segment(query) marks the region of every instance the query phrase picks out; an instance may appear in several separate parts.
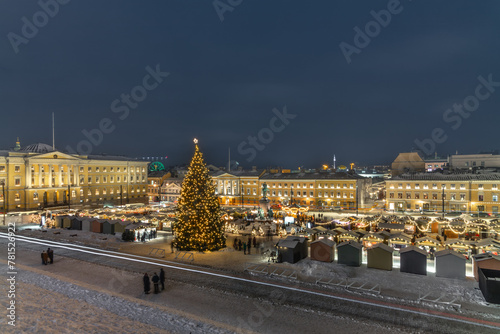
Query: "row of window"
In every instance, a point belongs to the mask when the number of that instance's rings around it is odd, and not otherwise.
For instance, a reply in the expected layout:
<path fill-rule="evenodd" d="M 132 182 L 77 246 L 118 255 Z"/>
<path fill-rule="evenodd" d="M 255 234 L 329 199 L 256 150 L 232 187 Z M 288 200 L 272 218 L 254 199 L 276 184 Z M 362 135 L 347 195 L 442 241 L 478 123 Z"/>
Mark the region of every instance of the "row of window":
<path fill-rule="evenodd" d="M 115 167 L 99 166 L 94 167 L 88 166 L 87 168 L 88 172 L 108 172 L 106 171 L 115 172 Z M 135 173 L 146 173 L 146 167 L 135 167 Z M 119 172 L 121 171 L 126 172 L 128 167 L 116 167 L 116 171 Z M 22 166 L 18 165 L 14 165 L 14 172 L 20 172 Z M 59 166 L 55 165 L 51 167 L 51 172 L 53 173 L 58 171 L 57 167 Z M 6 165 L 0 165 L 0 172 L 5 172 L 6 168 Z M 82 174 L 86 168 L 80 165 L 79 170 Z M 45 173 L 45 166 L 40 166 L 40 172 Z M 35 172 L 35 167 L 33 164 L 30 171 Z M 60 172 L 64 172 L 64 166 L 60 166 Z M 68 168 L 69 172 L 73 172 L 73 167 L 71 166 Z M 134 167 L 131 167 L 131 172 L 134 173 Z"/>
<path fill-rule="evenodd" d="M 457 185 L 455 184 L 450 184 L 448 188 L 446 184 L 442 184 L 438 185 L 437 183 L 429 184 L 425 183 L 421 185 L 423 189 L 449 189 L 453 190 L 457 189 Z M 460 190 L 464 190 L 466 189 L 466 185 L 464 184 L 460 184 L 459 187 Z M 498 189 L 498 185 L 496 184 L 492 184 L 491 187 L 492 190 L 496 190 Z M 405 187 L 405 189 L 412 189 L 412 184 L 408 183 L 407 183 Z M 415 183 L 413 189 L 420 189 L 420 185 L 419 183 Z M 478 184 L 478 189 L 480 190 L 484 189 L 484 184 Z M 403 183 L 398 183 L 397 188 L 399 189 L 403 189 Z M 389 186 L 390 189 L 395 189 L 395 186 L 392 182 Z"/>
<path fill-rule="evenodd" d="M 354 183 L 346 184 L 338 184 L 340 183 L 335 184 L 319 183 L 317 188 L 334 188 L 341 189 L 339 188 L 350 189 L 354 189 Z M 290 184 L 290 188 L 305 188 L 303 189 L 309 188 L 313 189 L 315 184 L 311 183 L 309 185 L 305 183 L 297 183 L 295 184 Z M 273 183 L 269 184 L 269 188 L 288 188 L 288 183 Z M 231 181 L 219 181 L 219 186 L 222 187 L 225 183 L 227 188 L 231 188 Z M 232 181 L 233 187 L 237 187 L 237 181 Z M 246 184 L 249 185 L 252 183 L 249 180 Z M 253 183 L 255 185 L 258 183 L 254 180 Z M 245 182 L 242 182 L 242 185 L 246 185 Z"/>
<path fill-rule="evenodd" d="M 106 188 L 100 190 L 96 189 L 93 194 L 90 188 L 87 192 L 87 196 L 93 196 L 91 195 L 98 196 L 102 194 L 102 195 L 106 195 L 108 192 Z M 40 200 L 39 195 L 37 192 L 33 193 L 33 200 L 36 201 Z M 14 195 L 14 198 L 17 202 L 21 197 L 20 192 L 16 192 Z M 140 187 L 135 188 L 137 189 L 132 188 L 130 193 L 136 193 L 134 192 L 140 193 L 141 191 Z M 76 191 L 72 189 L 71 196 L 72 198 L 76 198 Z M 80 197 L 84 197 L 84 190 L 80 188 Z M 114 194 L 115 190 L 112 188 L 109 189 L 109 194 Z M 57 200 L 57 196 L 58 196 L 56 192 L 53 193 L 54 200 Z M 0 193 L 0 201 L 3 201 L 3 195 L 4 194 Z M 116 195 L 120 193 L 120 189 L 116 189 Z M 147 192 L 145 186 L 142 190 L 143 193 Z M 123 194 L 127 193 L 126 189 L 124 189 Z M 65 191 L 63 196 L 67 196 Z"/>
<path fill-rule="evenodd" d="M 420 193 L 414 193 L 414 194 L 413 198 L 411 193 L 406 193 L 405 196 L 406 199 L 431 199 L 434 200 L 442 199 L 442 193 L 439 197 L 437 193 L 432 193 L 430 198 L 428 193 L 424 193 L 422 194 L 422 198 L 420 198 Z M 465 201 L 466 199 L 466 193 L 462 193 L 458 195 L 461 201 Z M 492 199 L 493 203 L 498 201 L 498 197 L 497 193 L 492 195 Z M 452 193 L 454 194 L 449 194 L 450 196 L 450 200 L 457 200 L 457 194 Z M 478 195 L 478 201 L 484 201 L 484 195 Z M 403 193 L 397 193 L 397 198 L 399 199 L 403 199 Z M 389 197 L 390 199 L 394 199 L 395 197 L 395 193 L 389 193 Z M 447 194 L 444 194 L 444 199 L 447 199 Z"/>

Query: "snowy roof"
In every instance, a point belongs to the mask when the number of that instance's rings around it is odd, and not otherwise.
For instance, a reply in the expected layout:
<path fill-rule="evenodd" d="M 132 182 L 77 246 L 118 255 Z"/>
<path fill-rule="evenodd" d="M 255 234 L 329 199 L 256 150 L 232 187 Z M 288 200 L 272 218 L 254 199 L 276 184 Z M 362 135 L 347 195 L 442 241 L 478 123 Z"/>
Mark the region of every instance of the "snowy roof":
<path fill-rule="evenodd" d="M 469 173 L 452 173 L 448 174 L 436 173 L 415 173 L 411 174 L 402 174 L 393 178 L 392 180 L 433 180 L 440 181 L 438 180 L 463 181 L 486 180 L 500 180 L 500 173 L 475 174 Z"/>
<path fill-rule="evenodd" d="M 343 247 L 346 246 L 351 246 L 355 248 L 362 249 L 363 246 L 360 243 L 352 241 L 346 241 L 348 242 L 343 242 L 338 245 L 337 244 L 337 248 Z"/>
<path fill-rule="evenodd" d="M 296 248 L 299 243 L 299 241 L 288 240 L 286 239 L 284 240 L 280 240 L 278 243 L 278 247 L 291 248 Z"/>
<path fill-rule="evenodd" d="M 404 248 L 400 249 L 400 253 L 402 254 L 404 253 L 413 251 L 421 254 L 427 256 L 427 252 L 424 250 L 416 246 L 415 246 L 411 245 L 413 246 L 408 246 Z"/>
<path fill-rule="evenodd" d="M 335 244 L 335 242 L 331 240 L 324 238 L 322 239 L 320 239 L 315 241 L 310 244 L 313 245 L 311 244 L 321 243 L 328 245 L 326 246 L 333 247 Z"/>
<path fill-rule="evenodd" d="M 392 252 L 391 253 L 395 250 L 393 248 L 383 243 L 377 243 L 377 244 L 369 248 L 367 248 L 367 252 L 369 250 L 377 249 L 375 248 L 380 248 L 388 252 Z"/>
<path fill-rule="evenodd" d="M 317 172 L 311 173 L 302 172 L 298 173 L 265 173 L 259 178 L 263 180 L 286 179 L 303 179 L 307 180 L 328 179 L 343 179 L 350 180 L 361 179 L 365 179 L 365 178 L 356 174 L 351 174 L 343 172 L 334 172 L 336 173 L 328 172 Z"/>
<path fill-rule="evenodd" d="M 464 260 L 465 262 L 466 258 L 463 255 L 453 250 L 449 249 L 446 249 L 439 251 L 435 253 L 435 257 L 439 257 L 449 255 L 455 256 L 459 258 Z"/>
<path fill-rule="evenodd" d="M 34 143 L 36 144 L 32 144 L 20 149 L 21 152 L 40 153 L 46 153 L 55 151 L 52 146 L 42 143 Z"/>

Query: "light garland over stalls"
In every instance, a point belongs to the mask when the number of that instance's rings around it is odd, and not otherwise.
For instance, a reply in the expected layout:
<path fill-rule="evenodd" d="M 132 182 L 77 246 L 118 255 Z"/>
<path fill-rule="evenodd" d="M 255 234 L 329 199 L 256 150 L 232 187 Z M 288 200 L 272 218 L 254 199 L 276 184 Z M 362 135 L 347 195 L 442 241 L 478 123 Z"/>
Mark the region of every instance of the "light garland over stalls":
<path fill-rule="evenodd" d="M 224 229 L 225 223 L 221 218 L 221 214 L 219 202 L 215 192 L 215 186 L 204 161 L 201 153 L 197 144 L 198 140 L 194 138 L 195 148 L 195 152 L 189 167 L 188 172 L 183 182 L 177 208 L 177 217 L 178 221 L 174 226 L 176 248 L 183 250 L 214 251 L 226 247 L 226 238 L 224 234 Z"/>

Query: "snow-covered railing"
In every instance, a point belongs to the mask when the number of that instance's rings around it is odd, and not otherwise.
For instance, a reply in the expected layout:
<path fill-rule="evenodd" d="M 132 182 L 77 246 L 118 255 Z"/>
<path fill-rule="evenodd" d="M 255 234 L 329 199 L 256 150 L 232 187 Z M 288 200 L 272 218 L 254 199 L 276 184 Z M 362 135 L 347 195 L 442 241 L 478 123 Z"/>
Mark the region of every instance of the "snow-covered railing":
<path fill-rule="evenodd" d="M 150 253 L 149 251 L 149 256 L 153 256 L 165 258 L 165 251 L 164 249 L 156 248 L 151 248 Z"/>
<path fill-rule="evenodd" d="M 193 262 L 194 260 L 194 254 L 193 252 L 183 251 L 178 251 L 175 253 L 175 257 L 174 259 L 182 261 Z"/>
<path fill-rule="evenodd" d="M 351 289 L 375 294 L 380 295 L 381 291 L 380 285 L 367 282 L 361 282 L 353 280 L 352 282 L 347 279 L 322 277 L 317 279 L 316 280 L 316 284 L 321 284 L 337 286 L 346 289 Z"/>
<path fill-rule="evenodd" d="M 448 297 L 452 299 L 448 300 L 445 299 L 449 296 L 447 294 L 443 294 L 439 297 L 435 298 L 436 297 L 430 297 L 431 293 L 430 292 L 422 296 L 420 293 L 418 300 L 421 302 L 427 302 L 444 305 L 453 307 L 459 309 L 461 308 L 461 304 L 454 302 L 459 298 L 455 296 Z"/>
<path fill-rule="evenodd" d="M 252 263 L 245 263 L 245 269 L 243 270 L 250 272 L 250 273 L 261 274 L 272 276 L 277 276 L 292 279 L 297 279 L 297 272 L 293 270 L 284 268 L 267 265 Z"/>

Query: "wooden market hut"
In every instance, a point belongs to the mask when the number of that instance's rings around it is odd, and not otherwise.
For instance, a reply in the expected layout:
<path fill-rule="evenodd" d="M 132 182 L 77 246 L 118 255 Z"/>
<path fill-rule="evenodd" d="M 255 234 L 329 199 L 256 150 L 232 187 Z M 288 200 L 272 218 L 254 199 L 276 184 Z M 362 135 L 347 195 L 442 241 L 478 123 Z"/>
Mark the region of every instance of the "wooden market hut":
<path fill-rule="evenodd" d="M 390 233 L 394 233 L 403 232 L 405 227 L 405 224 L 403 223 L 393 223 L 395 222 L 390 223 L 384 222 L 382 222 L 378 224 L 378 228 L 381 229 L 389 229 L 390 231 Z"/>
<path fill-rule="evenodd" d="M 297 241 L 299 242 L 300 258 L 301 259 L 307 258 L 308 256 L 308 240 L 306 237 L 292 236 L 288 236 L 284 239 L 287 240 Z"/>
<path fill-rule="evenodd" d="M 103 233 L 103 225 L 104 221 L 99 219 L 94 219 L 96 220 L 92 220 L 91 225 L 91 232 L 98 233 Z"/>
<path fill-rule="evenodd" d="M 359 239 L 359 235 L 352 231 L 346 231 L 338 236 L 338 237 L 339 242 L 352 241 L 356 241 L 356 243 Z"/>
<path fill-rule="evenodd" d="M 400 272 L 404 272 L 409 273 L 421 275 L 427 275 L 427 252 L 419 247 L 413 246 L 409 246 L 400 250 Z"/>
<path fill-rule="evenodd" d="M 372 268 L 386 270 L 391 271 L 393 267 L 393 253 L 394 249 L 388 245 L 381 243 L 379 243 L 367 249 L 367 267 Z"/>
<path fill-rule="evenodd" d="M 69 217 L 67 217 L 63 219 L 62 223 L 62 227 L 65 228 L 71 228 L 72 221 L 73 219 L 77 219 L 79 217 L 71 216 Z"/>
<path fill-rule="evenodd" d="M 68 217 L 69 219 L 69 216 L 65 215 L 55 216 L 54 226 L 57 228 L 61 228 L 63 227 L 63 223 L 64 219 Z"/>
<path fill-rule="evenodd" d="M 351 240 L 339 244 L 337 247 L 338 263 L 344 265 L 357 267 L 361 266 L 362 260 L 362 245 L 359 243 Z"/>
<path fill-rule="evenodd" d="M 435 253 L 435 259 L 436 277 L 441 277 L 457 279 L 465 279 L 466 275 L 466 258 L 459 253 L 450 249 L 445 249 Z"/>
<path fill-rule="evenodd" d="M 361 239 L 361 241 L 365 247 L 371 247 L 371 246 L 376 244 L 381 243 L 384 241 L 384 236 L 378 233 L 366 233 Z"/>
<path fill-rule="evenodd" d="M 282 262 L 295 263 L 301 260 L 301 247 L 298 240 L 283 239 L 278 242 L 277 246 L 278 252 L 278 259 L 282 261 Z"/>
<path fill-rule="evenodd" d="M 82 222 L 81 218 L 77 217 L 73 217 L 75 218 L 71 219 L 71 230 L 81 230 L 82 228 Z"/>
<path fill-rule="evenodd" d="M 475 242 L 467 240 L 457 239 L 449 239 L 443 242 L 443 243 L 445 247 L 451 249 L 468 257 L 472 252 L 475 246 Z"/>
<path fill-rule="evenodd" d="M 500 270 L 494 270 L 482 268 L 479 268 L 478 273 L 479 283 L 479 287 L 485 299 L 488 303 L 500 304 Z"/>
<path fill-rule="evenodd" d="M 331 240 L 323 238 L 313 242 L 310 245 L 310 256 L 311 260 L 326 262 L 330 262 L 334 261 L 334 247 L 335 243 Z"/>
<path fill-rule="evenodd" d="M 116 221 L 114 228 L 115 233 L 123 233 L 128 225 L 129 225 L 129 222 L 125 221 L 117 220 Z"/>
<path fill-rule="evenodd" d="M 82 220 L 82 228 L 81 226 L 82 231 L 91 231 L 91 223 L 93 219 L 86 219 Z"/>
<path fill-rule="evenodd" d="M 483 254 L 478 254 L 473 256 L 473 272 L 476 280 L 477 282 L 479 278 L 478 269 L 480 268 L 494 270 L 500 270 L 500 256 L 494 255 L 490 253 L 481 253 Z"/>
<path fill-rule="evenodd" d="M 488 252 L 492 252 L 493 254 L 498 255 L 499 252 L 500 254 L 500 242 L 496 240 L 490 238 L 486 238 L 479 241 L 477 241 L 476 246 L 478 253 Z"/>
<path fill-rule="evenodd" d="M 115 232 L 115 227 L 116 221 L 110 220 L 105 220 L 103 223 L 103 233 L 106 234 L 114 234 Z"/>
<path fill-rule="evenodd" d="M 66 216 L 62 219 L 61 226 L 59 227 L 64 228 L 69 228 L 71 225 L 71 220 L 74 218 L 78 218 L 74 216 Z"/>
<path fill-rule="evenodd" d="M 411 245 L 411 237 L 407 235 L 404 233 L 401 233 L 397 234 L 391 235 L 388 240 L 389 245 L 391 245 L 396 246 L 394 245 L 402 246 L 407 247 L 405 246 Z M 399 247 L 402 248 L 404 247 Z"/>

